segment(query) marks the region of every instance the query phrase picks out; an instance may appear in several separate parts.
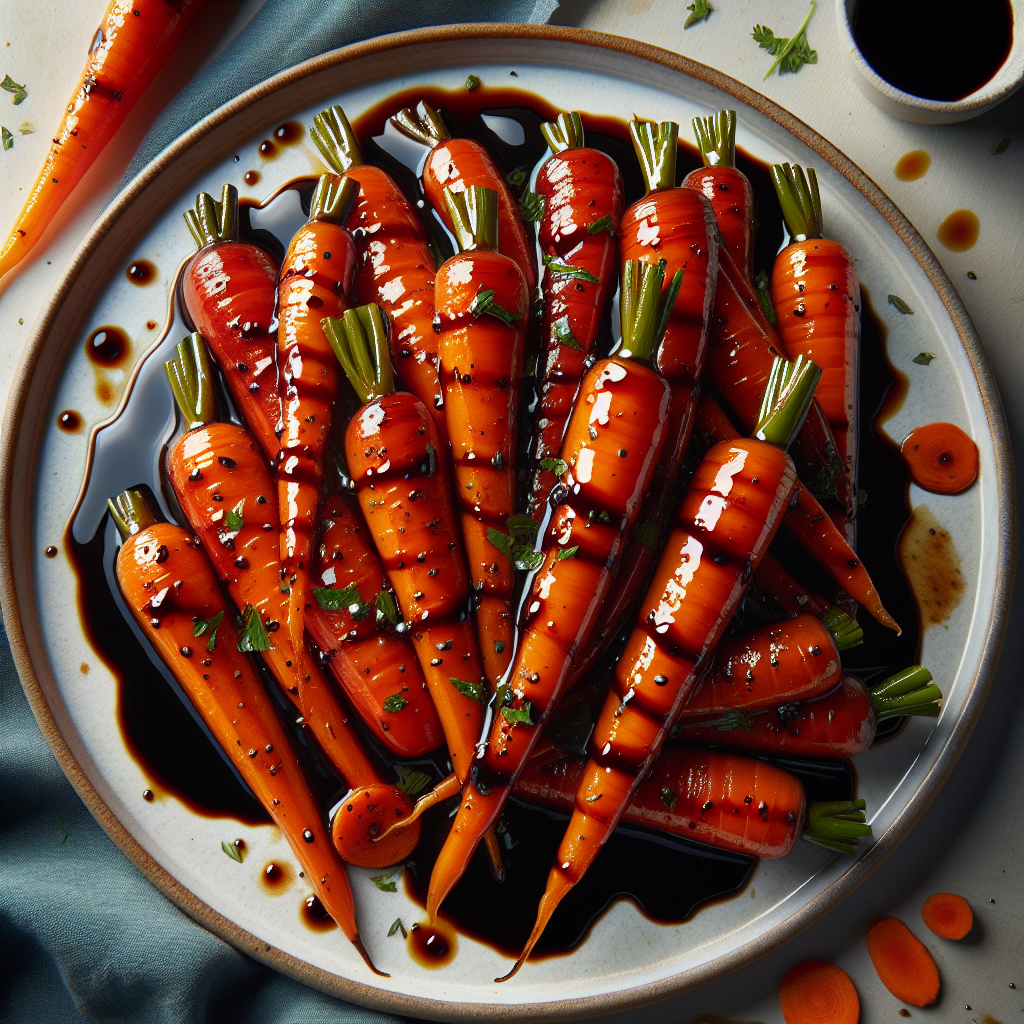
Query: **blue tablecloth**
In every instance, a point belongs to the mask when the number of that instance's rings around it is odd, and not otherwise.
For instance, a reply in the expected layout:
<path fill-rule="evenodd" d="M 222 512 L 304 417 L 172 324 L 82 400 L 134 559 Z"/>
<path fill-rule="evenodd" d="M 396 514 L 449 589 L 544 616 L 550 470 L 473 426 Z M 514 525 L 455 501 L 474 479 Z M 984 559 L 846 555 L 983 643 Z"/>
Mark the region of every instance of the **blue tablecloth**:
<path fill-rule="evenodd" d="M 71 788 L 41 736 L 18 680 L 5 634 L 0 627 L 0 781 L 6 811 L 0 818 L 0 938 L 3 968 L 0 972 L 0 1020 L 7 1022 L 189 1022 L 230 1020 L 236 1022 L 384 1022 L 398 1019 L 332 999 L 261 966 L 192 922 L 149 884 L 110 841 Z M 268 0 L 230 46 L 165 109 L 145 138 L 129 170 L 129 178 L 196 121 L 247 88 L 304 59 L 370 36 L 427 25 L 472 21 L 545 22 L 555 10 L 558 0 L 448 0 L 444 3 L 404 3 L 399 0 Z"/>

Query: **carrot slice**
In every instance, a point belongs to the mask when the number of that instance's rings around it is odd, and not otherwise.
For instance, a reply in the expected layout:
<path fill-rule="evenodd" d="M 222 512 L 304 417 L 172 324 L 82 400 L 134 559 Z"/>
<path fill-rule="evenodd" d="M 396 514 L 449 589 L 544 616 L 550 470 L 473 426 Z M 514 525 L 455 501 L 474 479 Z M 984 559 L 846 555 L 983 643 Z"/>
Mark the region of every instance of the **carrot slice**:
<path fill-rule="evenodd" d="M 963 430 L 952 424 L 939 422 L 918 427 L 905 439 L 901 447 L 901 455 L 915 483 L 927 490 L 942 494 L 959 494 L 973 485 L 978 475 L 978 450 L 976 444 Z"/>
<path fill-rule="evenodd" d="M 897 999 L 908 1004 L 923 1007 L 932 1005 L 938 997 L 940 982 L 937 966 L 929 951 L 901 920 L 886 916 L 875 922 L 868 931 L 866 938 L 868 953 L 882 983 Z"/>
<path fill-rule="evenodd" d="M 935 934 L 947 939 L 956 940 L 962 939 L 972 930 L 974 922 L 973 913 L 969 903 L 961 896 L 949 893 L 935 893 L 922 904 L 921 915 L 926 926 Z"/>
<path fill-rule="evenodd" d="M 834 964 L 822 961 L 808 960 L 796 965 L 784 976 L 779 988 L 779 999 L 786 1024 L 858 1024 L 860 1013 L 859 999 L 852 981 L 846 972 Z"/>

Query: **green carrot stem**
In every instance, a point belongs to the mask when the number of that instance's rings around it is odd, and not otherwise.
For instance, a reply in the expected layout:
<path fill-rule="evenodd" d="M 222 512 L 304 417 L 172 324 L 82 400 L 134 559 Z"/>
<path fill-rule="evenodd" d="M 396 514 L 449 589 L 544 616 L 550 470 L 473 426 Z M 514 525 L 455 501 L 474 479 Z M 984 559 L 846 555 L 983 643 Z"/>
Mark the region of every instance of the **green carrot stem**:
<path fill-rule="evenodd" d="M 188 430 L 195 429 L 213 421 L 216 417 L 216 397 L 213 374 L 205 341 L 202 335 L 196 332 L 191 334 L 178 344 L 175 357 L 164 364 L 170 388 Z"/>
<path fill-rule="evenodd" d="M 766 81 L 793 49 L 804 35 L 811 19 L 816 9 L 816 4 L 815 0 L 811 0 L 809 11 L 797 32 L 789 41 L 787 45 L 783 48 L 764 76 L 763 80 Z"/>
<path fill-rule="evenodd" d="M 156 516 L 141 492 L 137 490 L 125 490 L 107 502 L 111 516 L 124 540 L 158 521 Z"/>
<path fill-rule="evenodd" d="M 451 137 L 439 113 L 423 100 L 414 108 L 406 108 L 390 119 L 391 123 L 401 132 L 415 141 L 432 148 L 440 142 Z"/>
<path fill-rule="evenodd" d="M 863 643 L 863 628 L 846 613 L 835 607 L 830 607 L 829 611 L 822 617 L 822 622 L 832 635 L 839 651 L 845 651 Z"/>
<path fill-rule="evenodd" d="M 938 702 L 942 697 L 941 691 L 932 681 L 932 674 L 923 665 L 915 665 L 895 674 L 870 689 L 870 699 L 879 720 L 891 717 L 910 715 L 929 717 L 937 717 L 940 711 Z"/>
<path fill-rule="evenodd" d="M 498 196 L 496 192 L 481 186 L 472 186 L 464 192 L 457 192 L 450 188 L 444 188 L 444 197 L 452 222 L 452 229 L 461 251 L 487 250 L 494 251 L 498 249 Z"/>
<path fill-rule="evenodd" d="M 807 821 L 802 839 L 842 853 L 856 854 L 858 840 L 871 837 L 872 833 L 865 816 L 866 802 L 862 799 L 850 801 L 812 802 L 808 807 Z"/>
<path fill-rule="evenodd" d="M 694 118 L 692 122 L 695 135 L 705 166 L 735 167 L 735 155 L 736 112 L 732 110 L 722 110 L 711 116 Z"/>
<path fill-rule="evenodd" d="M 359 184 L 354 178 L 339 178 L 332 174 L 323 174 L 319 179 L 311 203 L 308 222 L 321 221 L 343 224 L 347 217 L 359 193 Z"/>
<path fill-rule="evenodd" d="M 227 183 L 223 185 L 221 202 L 217 202 L 207 193 L 201 193 L 197 196 L 195 208 L 184 213 L 186 223 L 198 247 L 202 247 L 216 242 L 236 240 L 238 236 L 238 193 L 235 187 Z"/>
<path fill-rule="evenodd" d="M 552 153 L 556 154 L 569 149 L 584 148 L 584 130 L 580 114 L 575 111 L 560 113 L 555 121 L 542 124 L 540 129 Z"/>
<path fill-rule="evenodd" d="M 634 120 L 629 125 L 631 138 L 641 167 L 647 193 L 674 187 L 675 181 L 676 160 L 678 148 L 678 124 L 671 122 L 663 122 L 656 126 L 653 122 Z"/>
<path fill-rule="evenodd" d="M 333 172 L 340 175 L 353 166 L 360 165 L 364 162 L 358 142 L 342 107 L 336 104 L 314 116 L 313 126 L 310 130 L 310 135 L 327 164 Z"/>
<path fill-rule="evenodd" d="M 667 289 L 662 293 L 666 264 L 664 259 L 655 264 L 629 259 L 623 269 L 620 297 L 620 317 L 622 348 L 620 355 L 624 358 L 643 359 L 651 358 L 665 330 L 681 284 L 683 271 L 677 271 Z"/>
<path fill-rule="evenodd" d="M 822 373 L 821 368 L 801 355 L 792 363 L 780 357 L 775 357 L 767 386 L 754 436 L 784 449 L 788 447 L 802 425 L 811 405 L 815 388 Z"/>
<path fill-rule="evenodd" d="M 321 320 L 321 326 L 354 389 L 363 403 L 389 395 L 395 390 L 385 325 L 380 308 L 374 303 L 354 309 L 346 310 L 342 317 L 326 317 Z"/>
<path fill-rule="evenodd" d="M 773 165 L 772 176 L 776 192 L 791 239 L 798 241 L 822 236 L 823 226 L 820 197 L 814 168 L 808 168 L 806 174 L 801 166 L 787 164 Z"/>

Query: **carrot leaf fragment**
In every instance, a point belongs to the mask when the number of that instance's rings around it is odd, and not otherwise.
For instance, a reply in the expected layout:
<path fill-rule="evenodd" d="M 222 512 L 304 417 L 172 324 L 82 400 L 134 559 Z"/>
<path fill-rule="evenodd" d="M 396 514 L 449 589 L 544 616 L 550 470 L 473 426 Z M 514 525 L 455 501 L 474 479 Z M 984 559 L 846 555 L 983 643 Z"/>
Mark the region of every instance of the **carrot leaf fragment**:
<path fill-rule="evenodd" d="M 523 701 L 521 707 L 504 706 L 501 710 L 502 717 L 511 724 L 522 722 L 530 725 L 532 721 L 531 717 L 532 707 L 530 701 Z"/>
<path fill-rule="evenodd" d="M 573 278 L 591 283 L 599 283 L 598 278 L 584 268 L 571 265 L 562 261 L 554 256 L 545 255 L 543 259 L 544 265 L 554 274 L 569 276 Z"/>
<path fill-rule="evenodd" d="M 390 874 L 375 876 L 371 876 L 370 880 L 383 892 L 397 892 L 397 880 L 401 873 L 401 867 L 398 870 Z"/>
<path fill-rule="evenodd" d="M 921 352 L 912 360 L 915 364 L 927 366 L 935 357 L 932 353 L 926 352 Z"/>
<path fill-rule="evenodd" d="M 527 169 L 524 165 L 514 169 L 507 175 L 506 180 L 510 186 L 517 188 L 523 185 L 527 179 Z"/>
<path fill-rule="evenodd" d="M 388 937 L 391 937 L 400 931 L 403 939 L 407 939 L 408 935 L 407 930 L 402 921 L 401 918 L 397 918 L 388 931 Z M 476 76 L 469 76 L 472 78 Z"/>
<path fill-rule="evenodd" d="M 568 323 L 568 316 L 566 315 L 555 321 L 553 325 L 556 339 L 558 343 L 579 351 L 583 351 L 583 347 L 575 337 Z"/>
<path fill-rule="evenodd" d="M 13 94 L 12 99 L 12 105 L 20 105 L 27 97 L 27 91 L 24 85 L 20 85 L 13 81 L 9 75 L 5 75 L 4 79 L 0 83 L 0 89 Z"/>
<path fill-rule="evenodd" d="M 508 326 L 515 324 L 520 318 L 519 314 L 510 313 L 499 304 L 494 302 L 495 291 L 491 289 L 479 291 L 468 309 L 471 314 L 480 315 L 489 314 L 499 319 Z"/>
<path fill-rule="evenodd" d="M 484 692 L 483 685 L 479 682 L 467 681 L 459 679 L 455 677 L 449 677 L 450 681 L 461 694 L 479 703 L 483 703 L 484 697 Z"/>
<path fill-rule="evenodd" d="M 268 634 L 257 609 L 247 604 L 242 612 L 241 632 L 236 646 L 241 653 L 261 653 L 267 651 L 271 646 Z"/>
<path fill-rule="evenodd" d="M 383 710 L 390 713 L 397 713 L 410 703 L 402 697 L 400 693 L 396 693 L 387 697 L 383 703 Z"/>
<path fill-rule="evenodd" d="M 236 533 L 242 529 L 245 524 L 244 517 L 244 508 L 245 500 L 244 498 L 225 514 L 224 523 L 227 530 Z"/>
<path fill-rule="evenodd" d="M 1009 147 L 1012 141 L 1010 137 L 1005 137 L 991 148 L 992 155 L 997 156 L 1006 151 Z"/>
<path fill-rule="evenodd" d="M 538 223 L 542 218 L 545 204 L 545 198 L 543 195 L 527 190 L 523 194 L 519 201 L 518 207 L 521 216 L 524 221 Z"/>
<path fill-rule="evenodd" d="M 370 611 L 370 607 L 362 601 L 357 587 L 354 582 L 343 588 L 313 588 L 313 593 L 322 610 L 329 611 L 347 611 L 351 614 L 354 621 L 359 622 L 366 618 Z"/>
<path fill-rule="evenodd" d="M 0 138 L 2 138 L 2 146 L 5 151 L 12 149 L 14 144 L 14 139 L 12 134 L 6 127 L 0 126 Z"/>
<path fill-rule="evenodd" d="M 914 315 L 915 311 L 901 298 L 893 294 L 888 294 L 888 303 L 894 307 L 900 313 L 906 315 Z"/>
<path fill-rule="evenodd" d="M 204 620 L 197 617 L 193 617 L 193 636 L 198 638 L 204 635 L 209 631 L 210 635 L 206 647 L 207 653 L 213 653 L 216 645 L 216 638 L 217 630 L 225 614 L 223 610 L 208 620 Z"/>
<path fill-rule="evenodd" d="M 378 623 L 385 622 L 391 627 L 395 627 L 400 620 L 400 614 L 394 597 L 388 590 L 383 590 L 376 596 L 375 603 Z"/>
<path fill-rule="evenodd" d="M 811 0 L 810 9 L 795 36 L 791 38 L 776 37 L 771 29 L 762 25 L 755 25 L 752 31 L 752 37 L 760 46 L 776 58 L 764 76 L 765 81 L 778 68 L 780 73 L 795 73 L 805 64 L 817 64 L 817 53 L 808 44 L 806 34 L 808 24 L 816 9 L 816 0 Z"/>
<path fill-rule="evenodd" d="M 587 231 L 588 236 L 596 235 L 606 231 L 611 233 L 612 225 L 612 220 L 611 215 L 606 215 L 594 221 L 588 226 Z"/>
<path fill-rule="evenodd" d="M 777 319 L 770 293 L 770 285 L 767 271 L 761 270 L 758 274 L 755 280 L 756 291 L 758 302 L 765 316 L 773 327 L 777 324 Z"/>
<path fill-rule="evenodd" d="M 430 778 L 427 774 L 415 770 L 410 768 L 399 769 L 399 777 L 397 785 L 407 796 L 414 797 L 419 793 L 429 784 Z"/>
<path fill-rule="evenodd" d="M 222 840 L 221 845 L 222 851 L 233 860 L 239 863 L 243 863 L 243 858 L 239 849 L 234 845 Z"/>
<path fill-rule="evenodd" d="M 538 524 L 532 517 L 524 513 L 516 513 L 506 519 L 506 525 L 512 535 L 516 540 L 528 542 L 532 544 L 537 534 Z"/>
<path fill-rule="evenodd" d="M 546 458 L 539 461 L 540 469 L 553 472 L 557 476 L 562 476 L 567 472 L 569 467 L 565 461 L 559 458 Z"/>
<path fill-rule="evenodd" d="M 557 561 L 565 560 L 574 558 L 578 552 L 578 544 L 569 548 L 559 549 L 556 556 Z"/>
<path fill-rule="evenodd" d="M 707 19 L 714 10 L 713 6 L 706 0 L 696 0 L 685 8 L 691 12 L 684 24 L 684 30 L 701 21 Z"/>

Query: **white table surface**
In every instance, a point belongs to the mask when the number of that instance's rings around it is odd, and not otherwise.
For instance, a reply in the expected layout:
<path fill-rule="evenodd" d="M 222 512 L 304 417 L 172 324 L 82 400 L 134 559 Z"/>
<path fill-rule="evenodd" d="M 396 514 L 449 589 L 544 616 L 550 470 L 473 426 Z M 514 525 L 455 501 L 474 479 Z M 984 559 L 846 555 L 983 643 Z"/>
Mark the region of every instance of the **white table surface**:
<path fill-rule="evenodd" d="M 671 49 L 719 69 L 781 104 L 837 145 L 894 200 L 931 246 L 959 292 L 977 328 L 1002 391 L 1014 451 L 1024 450 L 1024 91 L 976 120 L 950 126 L 919 126 L 898 121 L 877 110 L 853 85 L 839 42 L 831 0 L 822 0 L 808 32 L 819 61 L 795 74 L 761 81 L 770 60 L 749 37 L 753 23 L 767 24 L 779 35 L 793 34 L 807 10 L 798 0 L 718 1 L 711 19 L 684 32 L 686 0 L 565 0 L 554 21 L 622 35 Z M 1010 625 L 992 694 L 964 757 L 920 824 L 883 867 L 850 898 L 786 946 L 744 969 L 677 999 L 605 1020 L 688 1024 L 706 1013 L 735 1021 L 782 1022 L 776 986 L 788 967 L 806 958 L 832 959 L 850 974 L 860 994 L 863 1022 L 899 1021 L 899 1003 L 880 985 L 867 955 L 863 934 L 872 920 L 886 913 L 903 918 L 933 952 L 943 981 L 939 1004 L 927 1010 L 909 1009 L 913 1018 L 965 1023 L 1024 1021 L 1024 797 L 1024 704 L 1019 666 L 1024 647 L 1019 597 L 1011 608 Z M 189 38 L 215 39 L 166 68 L 54 222 L 30 260 L 0 295 L 0 403 L 5 401 L 27 337 L 64 265 L 106 204 L 151 120 L 168 99 L 244 25 L 263 0 L 220 0 L 206 9 Z M 0 0 L 0 73 L 28 86 L 29 98 L 17 108 L 0 92 L 0 122 L 15 134 L 14 149 L 0 152 L 0 231 L 12 224 L 80 72 L 107 0 L 77 0 L 73 3 Z M 971 943 L 950 943 L 927 932 L 918 913 L 924 898 L 936 891 L 960 892 L 972 905 L 981 934 Z M 936 229 L 947 214 L 962 207 L 974 210 L 982 224 L 978 243 L 966 253 L 951 253 L 937 241 Z M 920 148 L 931 154 L 930 171 L 918 181 L 902 183 L 893 176 L 898 157 Z M 990 149 L 1007 135 L 1014 140 L 1007 151 L 994 157 Z M 35 129 L 30 136 L 18 132 L 25 120 Z"/>

